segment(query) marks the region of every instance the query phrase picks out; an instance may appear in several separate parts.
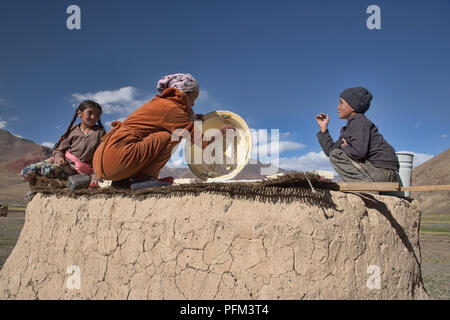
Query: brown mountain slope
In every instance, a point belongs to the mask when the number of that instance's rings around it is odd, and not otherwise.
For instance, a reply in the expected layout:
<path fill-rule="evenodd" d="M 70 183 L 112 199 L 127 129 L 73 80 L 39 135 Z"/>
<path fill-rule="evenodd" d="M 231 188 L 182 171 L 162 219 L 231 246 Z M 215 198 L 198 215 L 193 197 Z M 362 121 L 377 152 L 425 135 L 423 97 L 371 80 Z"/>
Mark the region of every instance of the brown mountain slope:
<path fill-rule="evenodd" d="M 24 195 L 28 189 L 28 185 L 20 176 L 20 172 L 22 169 L 30 164 L 43 160 L 51 156 L 51 149 L 37 144 L 29 140 L 17 137 L 5 130 L 0 130 L 0 202 L 4 202 L 10 205 L 17 204 L 24 204 Z"/>
<path fill-rule="evenodd" d="M 0 129 L 0 163 L 9 163 L 16 160 L 23 158 L 26 160 L 34 157 L 38 158 L 43 157 L 47 157 L 51 155 L 51 150 L 48 148 L 37 144 L 29 140 L 17 137 L 13 135 L 9 132 L 5 130 Z"/>
<path fill-rule="evenodd" d="M 412 180 L 412 186 L 429 185 L 445 185 L 450 184 L 450 148 L 439 154 L 417 167 L 413 169 Z M 448 212 L 450 215 L 450 191 L 435 191 L 415 192 L 411 192 L 412 197 L 421 201 L 424 212 L 428 212 L 443 213 Z"/>

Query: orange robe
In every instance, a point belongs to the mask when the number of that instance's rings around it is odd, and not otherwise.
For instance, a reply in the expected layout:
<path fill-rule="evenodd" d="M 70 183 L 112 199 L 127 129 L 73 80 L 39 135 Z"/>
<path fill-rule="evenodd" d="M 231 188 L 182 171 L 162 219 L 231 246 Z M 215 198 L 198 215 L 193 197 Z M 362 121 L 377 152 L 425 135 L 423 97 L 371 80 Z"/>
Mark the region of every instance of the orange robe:
<path fill-rule="evenodd" d="M 158 179 L 160 170 L 169 160 L 173 149 L 182 139 L 171 141 L 172 133 L 177 129 L 186 129 L 193 138 L 194 130 L 194 122 L 190 120 L 191 108 L 188 104 L 188 98 L 182 91 L 172 88 L 166 88 L 162 94 L 156 96 L 133 112 L 123 123 L 116 121 L 112 122 L 113 129 L 104 136 L 101 143 L 94 154 L 93 165 L 94 170 L 100 178 L 107 180 L 120 180 L 138 175 L 142 173 Z"/>

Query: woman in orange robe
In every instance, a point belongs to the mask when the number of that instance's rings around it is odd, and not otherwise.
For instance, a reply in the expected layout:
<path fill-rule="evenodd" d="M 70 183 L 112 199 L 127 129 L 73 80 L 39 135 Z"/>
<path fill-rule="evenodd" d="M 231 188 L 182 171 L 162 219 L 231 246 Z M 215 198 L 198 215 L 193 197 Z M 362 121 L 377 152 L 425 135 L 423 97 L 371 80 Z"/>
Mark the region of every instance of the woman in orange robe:
<path fill-rule="evenodd" d="M 131 178 L 147 178 L 151 180 L 158 179 L 160 170 L 169 161 L 173 149 L 182 139 L 172 139 L 172 133 L 178 129 L 185 129 L 194 137 L 194 121 L 192 107 L 199 93 L 199 86 L 195 79 L 189 74 L 174 74 L 162 78 L 158 83 L 158 89 L 161 93 L 140 107 L 127 117 L 123 123 L 116 121 L 112 122 L 113 129 L 104 136 L 94 155 L 93 162 L 93 169 L 101 179 L 116 181 Z M 202 141 L 203 148 L 207 145 L 208 141 Z M 221 128 L 221 132 L 225 132 L 226 128 Z"/>

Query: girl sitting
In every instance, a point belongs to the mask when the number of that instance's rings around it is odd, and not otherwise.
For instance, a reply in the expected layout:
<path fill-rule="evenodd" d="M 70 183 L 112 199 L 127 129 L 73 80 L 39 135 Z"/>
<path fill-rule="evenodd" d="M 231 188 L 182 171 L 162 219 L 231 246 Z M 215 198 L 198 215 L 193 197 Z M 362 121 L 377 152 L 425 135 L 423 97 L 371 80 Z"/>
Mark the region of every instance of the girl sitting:
<path fill-rule="evenodd" d="M 99 178 L 94 172 L 92 166 L 92 161 L 94 153 L 106 132 L 100 120 L 102 109 L 100 105 L 94 101 L 86 100 L 81 103 L 78 107 L 71 122 L 66 131 L 55 145 L 53 149 L 53 157 L 38 163 L 30 165 L 22 170 L 21 174 L 24 179 L 31 182 L 35 181 L 36 176 L 42 176 L 48 178 L 64 178 L 81 173 L 91 176 L 91 183 L 90 187 L 98 187 L 98 183 L 102 181 Z M 78 117 L 81 119 L 81 123 L 77 125 L 73 125 Z"/>

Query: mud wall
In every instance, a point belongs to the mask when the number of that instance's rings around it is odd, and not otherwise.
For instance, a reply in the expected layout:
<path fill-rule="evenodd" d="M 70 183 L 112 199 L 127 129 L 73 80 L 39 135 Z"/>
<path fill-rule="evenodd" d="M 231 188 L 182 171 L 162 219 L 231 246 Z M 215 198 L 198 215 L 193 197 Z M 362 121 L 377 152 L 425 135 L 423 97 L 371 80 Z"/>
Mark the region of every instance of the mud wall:
<path fill-rule="evenodd" d="M 37 195 L 27 207 L 25 224 L 15 248 L 0 273 L 0 299 L 418 299 L 427 298 L 421 278 L 418 230 L 420 221 L 420 203 L 415 200 L 411 202 L 393 197 L 346 193 L 330 191 L 334 207 L 324 207 L 296 201 L 289 203 L 240 200 L 222 195 L 202 194 L 159 199 L 151 197 L 139 200 L 121 195 L 106 197 L 100 195 L 72 197 L 61 195 Z"/>

